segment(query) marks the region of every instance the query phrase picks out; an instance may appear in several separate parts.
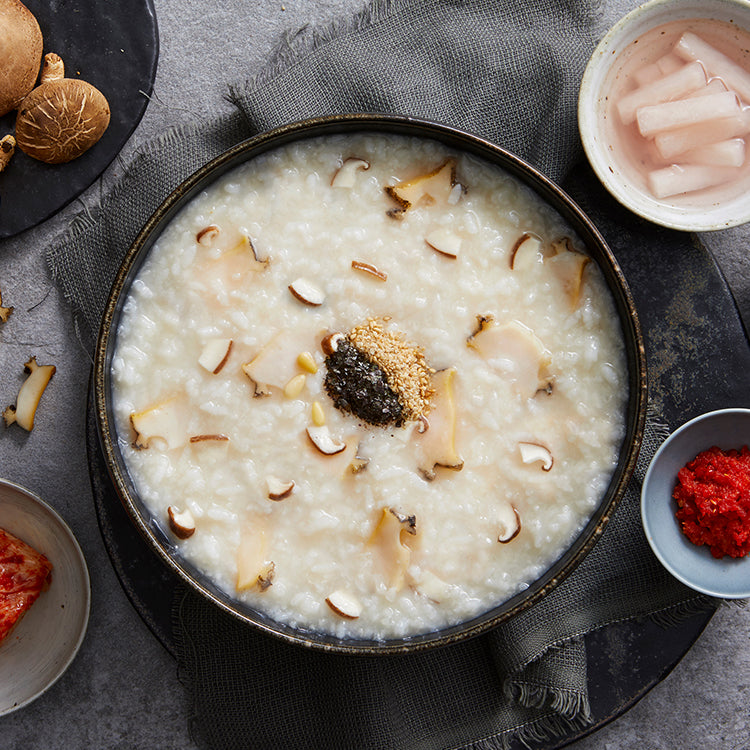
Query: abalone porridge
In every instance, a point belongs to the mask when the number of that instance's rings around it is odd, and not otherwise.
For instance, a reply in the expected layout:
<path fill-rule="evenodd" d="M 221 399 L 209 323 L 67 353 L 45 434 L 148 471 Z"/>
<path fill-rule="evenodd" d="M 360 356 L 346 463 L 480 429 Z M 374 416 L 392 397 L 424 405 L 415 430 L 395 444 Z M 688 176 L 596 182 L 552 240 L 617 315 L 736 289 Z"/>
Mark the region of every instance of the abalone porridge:
<path fill-rule="evenodd" d="M 526 588 L 563 554 L 595 511 L 612 476 L 625 432 L 627 369 L 618 316 L 603 277 L 559 215 L 504 170 L 430 140 L 381 133 L 314 137 L 264 153 L 223 176 L 175 217 L 148 254 L 123 305 L 112 365 L 113 401 L 120 450 L 137 493 L 186 558 L 231 596 L 289 625 L 345 637 L 386 639 L 428 632 L 471 619 Z"/>

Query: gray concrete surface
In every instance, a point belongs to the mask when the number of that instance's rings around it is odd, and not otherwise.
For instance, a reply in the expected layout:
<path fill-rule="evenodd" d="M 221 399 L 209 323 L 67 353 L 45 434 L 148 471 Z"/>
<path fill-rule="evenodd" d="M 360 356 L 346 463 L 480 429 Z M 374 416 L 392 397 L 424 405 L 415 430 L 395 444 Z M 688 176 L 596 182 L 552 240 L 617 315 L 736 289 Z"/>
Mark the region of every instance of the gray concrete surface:
<path fill-rule="evenodd" d="M 173 662 L 131 607 L 114 574 L 99 533 L 90 490 L 84 446 L 84 405 L 90 364 L 78 345 L 68 309 L 49 279 L 44 262 L 45 248 L 64 230 L 76 210 L 75 204 L 40 226 L 14 238 L 0 241 L 0 285 L 5 303 L 16 307 L 11 326 L 0 330 L 0 405 L 14 402 L 18 383 L 14 373 L 31 353 L 58 366 L 53 386 L 45 396 L 44 418 L 32 434 L 0 429 L 0 476 L 31 488 L 56 508 L 72 527 L 88 560 L 94 593 L 88 635 L 74 664 L 50 690 L 31 705 L 0 719 L 0 748 L 7 750 L 115 748 L 168 750 L 193 747 L 187 731 L 188 705 Z M 155 0 L 162 46 L 153 102 L 123 153 L 125 160 L 137 146 L 174 123 L 227 110 L 224 82 L 238 71 L 260 71 L 284 31 L 313 21 L 322 23 L 360 8 L 361 0 Z M 726 607 L 713 618 L 704 634 L 675 670 L 630 711 L 594 735 L 572 745 L 577 750 L 672 750 L 749 750 L 750 741 L 750 609 Z M 704 237 L 730 281 L 745 320 L 750 324 L 749 227 L 742 227 Z M 633 0 L 604 0 L 605 23 L 610 24 L 636 4 Z M 105 185 L 121 171 L 117 161 L 104 176 Z M 83 198 L 92 201 L 102 187 L 96 184 Z"/>

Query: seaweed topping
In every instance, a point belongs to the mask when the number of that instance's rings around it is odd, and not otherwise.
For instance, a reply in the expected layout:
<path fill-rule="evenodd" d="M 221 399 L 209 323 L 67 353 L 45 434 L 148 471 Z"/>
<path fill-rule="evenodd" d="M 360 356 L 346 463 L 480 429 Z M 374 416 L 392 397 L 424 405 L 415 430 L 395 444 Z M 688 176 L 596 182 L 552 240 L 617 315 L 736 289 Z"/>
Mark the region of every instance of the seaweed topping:
<path fill-rule="evenodd" d="M 422 350 L 407 343 L 399 334 L 386 330 L 381 321 L 371 318 L 365 324 L 355 327 L 337 343 L 336 349 L 327 356 L 325 387 L 335 406 L 340 410 L 350 412 L 369 424 L 382 426 L 393 424 L 400 428 L 405 422 L 427 414 L 429 410 L 429 400 L 433 392 L 430 377 L 431 369 L 426 365 Z"/>
<path fill-rule="evenodd" d="M 370 424 L 383 426 L 393 423 L 400 427 L 404 421 L 404 408 L 394 390 L 389 387 L 386 373 L 346 339 L 338 343 L 338 347 L 325 361 L 327 372 L 325 380 L 325 388 L 337 409 L 350 412 Z"/>

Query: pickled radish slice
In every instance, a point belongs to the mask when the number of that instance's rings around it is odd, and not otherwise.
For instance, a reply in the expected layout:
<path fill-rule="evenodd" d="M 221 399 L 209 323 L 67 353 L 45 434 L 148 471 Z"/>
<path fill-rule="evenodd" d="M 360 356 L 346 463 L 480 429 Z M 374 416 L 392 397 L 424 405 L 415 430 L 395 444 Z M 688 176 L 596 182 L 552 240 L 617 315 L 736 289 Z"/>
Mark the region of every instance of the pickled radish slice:
<path fill-rule="evenodd" d="M 617 105 L 618 111 L 623 124 L 629 124 L 636 119 L 636 111 L 641 107 L 648 105 L 653 105 L 682 98 L 686 95 L 706 86 L 707 80 L 703 66 L 698 61 L 681 67 L 673 73 L 660 78 L 635 90 L 621 99 Z"/>
<path fill-rule="evenodd" d="M 673 165 L 650 172 L 648 176 L 649 188 L 656 198 L 663 198 L 706 188 L 721 184 L 735 178 L 738 170 L 732 168 L 684 164 L 686 165 Z"/>
<path fill-rule="evenodd" d="M 689 94 L 684 98 L 693 98 L 721 92 L 729 90 L 728 89 L 722 80 L 718 78 L 714 78 L 709 80 L 706 85 Z"/>
<path fill-rule="evenodd" d="M 728 91 L 686 100 L 672 101 L 638 108 L 636 116 L 639 130 L 644 137 L 649 137 L 663 131 L 741 114 L 740 101 L 735 93 Z"/>
<path fill-rule="evenodd" d="M 730 167 L 741 167 L 745 160 L 746 150 L 744 139 L 736 138 L 699 147 L 686 152 L 682 158 L 686 163 Z"/>
<path fill-rule="evenodd" d="M 669 53 L 655 62 L 640 69 L 634 72 L 633 77 L 638 86 L 642 86 L 664 76 L 674 72 L 684 66 L 684 61 L 673 53 Z"/>
<path fill-rule="evenodd" d="M 750 132 L 750 110 L 745 110 L 739 115 L 690 126 L 658 134 L 654 140 L 659 155 L 667 161 L 691 149 L 705 145 L 745 135 Z"/>
<path fill-rule="evenodd" d="M 733 89 L 746 103 L 750 104 L 750 73 L 737 64 L 721 52 L 692 32 L 685 32 L 680 39 L 675 47 L 676 54 L 687 60 L 698 60 L 704 65 L 710 76 L 720 77 L 726 84 L 728 88 Z"/>

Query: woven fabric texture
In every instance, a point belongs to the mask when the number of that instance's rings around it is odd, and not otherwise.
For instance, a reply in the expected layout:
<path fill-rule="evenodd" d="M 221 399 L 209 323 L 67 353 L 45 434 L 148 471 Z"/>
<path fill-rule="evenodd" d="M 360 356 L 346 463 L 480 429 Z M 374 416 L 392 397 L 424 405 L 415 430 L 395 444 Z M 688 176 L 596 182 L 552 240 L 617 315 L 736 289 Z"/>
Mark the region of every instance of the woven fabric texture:
<path fill-rule="evenodd" d="M 180 672 L 193 698 L 192 728 L 197 742 L 204 748 L 404 748 L 503 748 L 517 740 L 532 741 L 583 726 L 591 720 L 587 690 L 585 634 L 610 622 L 649 615 L 678 615 L 713 605 L 688 591 L 662 570 L 645 542 L 638 515 L 639 482 L 635 479 L 600 542 L 575 573 L 540 604 L 487 635 L 453 646 L 409 656 L 353 657 L 326 654 L 290 646 L 251 631 L 187 591 L 175 605 L 175 637 L 180 646 Z M 355 18 L 343 20 L 324 30 L 306 29 L 285 39 L 267 70 L 229 86 L 229 96 L 238 109 L 230 116 L 173 130 L 139 152 L 126 173 L 96 211 L 80 216 L 48 257 L 52 273 L 75 311 L 85 346 L 91 351 L 109 289 L 123 255 L 145 221 L 174 187 L 208 160 L 252 134 L 295 120 L 332 113 L 380 112 L 421 117 L 470 131 L 513 151 L 556 180 L 562 180 L 580 155 L 575 112 L 578 83 L 597 34 L 598 6 L 593 0 L 378 0 Z M 661 435 L 650 422 L 639 469 L 641 473 Z"/>

